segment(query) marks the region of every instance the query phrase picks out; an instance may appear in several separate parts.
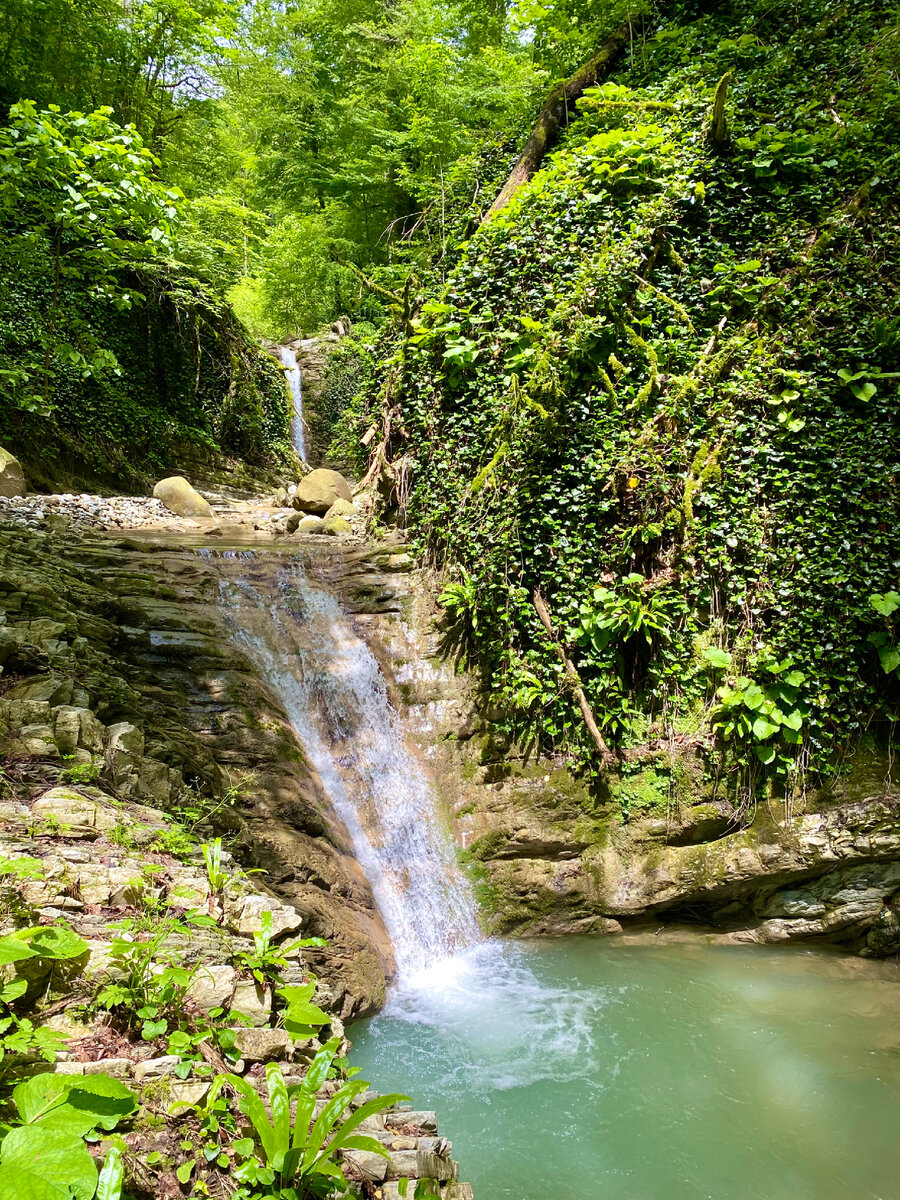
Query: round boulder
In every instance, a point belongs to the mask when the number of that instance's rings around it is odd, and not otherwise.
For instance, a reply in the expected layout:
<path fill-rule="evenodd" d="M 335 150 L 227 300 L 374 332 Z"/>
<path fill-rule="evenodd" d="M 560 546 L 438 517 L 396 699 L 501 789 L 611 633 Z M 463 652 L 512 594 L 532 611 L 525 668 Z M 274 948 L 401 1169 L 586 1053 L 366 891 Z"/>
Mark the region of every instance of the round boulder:
<path fill-rule="evenodd" d="M 161 501 L 171 512 L 180 517 L 196 519 L 213 518 L 214 514 L 209 504 L 192 486 L 183 476 L 172 476 L 159 481 L 154 487 L 153 496 Z"/>
<path fill-rule="evenodd" d="M 295 507 L 305 512 L 322 515 L 328 512 L 338 499 L 342 499 L 348 502 L 352 502 L 352 494 L 349 484 L 339 472 L 319 467 L 308 474 L 299 484 L 294 500 Z"/>
<path fill-rule="evenodd" d="M 7 498 L 19 497 L 26 495 L 26 487 L 24 471 L 18 460 L 11 454 L 0 447 L 0 496 Z"/>

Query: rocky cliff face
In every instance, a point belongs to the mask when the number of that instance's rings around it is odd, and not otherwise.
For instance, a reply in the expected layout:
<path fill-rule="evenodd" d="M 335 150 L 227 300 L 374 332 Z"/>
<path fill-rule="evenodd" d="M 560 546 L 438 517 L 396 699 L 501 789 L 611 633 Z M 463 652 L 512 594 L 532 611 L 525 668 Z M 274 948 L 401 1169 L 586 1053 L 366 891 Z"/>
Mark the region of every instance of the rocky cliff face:
<path fill-rule="evenodd" d="M 716 797 L 697 749 L 688 743 L 651 747 L 613 773 L 603 795 L 593 794 L 558 761 L 530 759 L 498 738 L 471 681 L 443 657 L 434 623 L 436 589 L 426 575 L 416 574 L 393 589 L 393 613 L 363 618 L 402 711 L 409 737 L 418 747 L 444 798 L 464 860 L 470 863 L 488 930 L 526 935 L 615 932 L 634 925 L 692 923 L 732 940 L 771 942 L 816 938 L 878 955 L 900 950 L 900 794 L 886 755 L 863 747 L 834 785 L 787 803 L 774 801 L 742 816 Z"/>
<path fill-rule="evenodd" d="M 333 993 L 335 1011 L 349 1017 L 377 1009 L 383 1001 L 385 973 L 390 967 L 390 948 L 367 883 L 351 854 L 346 832 L 332 813 L 319 781 L 303 756 L 282 711 L 252 667 L 229 641 L 216 613 L 217 577 L 214 560 L 158 542 L 145 544 L 10 530 L 0 532 L 0 742 L 4 787 L 16 801 L 28 804 L 67 774 L 70 780 L 96 780 L 115 796 L 166 811 L 199 807 L 210 812 L 208 827 L 236 835 L 235 852 L 246 866 L 261 869 L 263 887 L 295 906 L 304 918 L 304 934 L 325 937 L 329 948 L 314 956 L 311 964 Z"/>

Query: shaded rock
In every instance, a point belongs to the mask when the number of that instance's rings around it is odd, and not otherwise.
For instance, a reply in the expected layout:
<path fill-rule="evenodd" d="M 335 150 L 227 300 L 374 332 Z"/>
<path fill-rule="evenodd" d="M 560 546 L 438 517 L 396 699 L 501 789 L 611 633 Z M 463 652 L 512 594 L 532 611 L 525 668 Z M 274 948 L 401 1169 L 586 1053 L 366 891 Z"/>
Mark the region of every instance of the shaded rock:
<path fill-rule="evenodd" d="M 283 525 L 284 532 L 288 534 L 292 534 L 296 532 L 303 519 L 297 510 L 285 518 Z M 306 518 L 307 521 L 313 518 Z"/>
<path fill-rule="evenodd" d="M 323 468 L 315 469 L 300 482 L 294 500 L 294 507 L 305 512 L 317 514 L 326 514 L 339 498 L 352 503 L 352 495 L 350 487 L 345 478 L 338 472 Z"/>
<path fill-rule="evenodd" d="M 173 476 L 159 481 L 154 487 L 153 496 L 158 499 L 172 512 L 181 517 L 199 519 L 208 519 L 214 516 L 212 509 L 208 503 L 183 476 Z"/>
<path fill-rule="evenodd" d="M 247 1063 L 262 1063 L 291 1058 L 291 1046 L 290 1037 L 285 1029 L 249 1028 L 235 1029 L 236 1046 L 241 1056 Z"/>
<path fill-rule="evenodd" d="M 10 498 L 26 495 L 26 482 L 23 468 L 17 459 L 0 446 L 0 496 Z"/>

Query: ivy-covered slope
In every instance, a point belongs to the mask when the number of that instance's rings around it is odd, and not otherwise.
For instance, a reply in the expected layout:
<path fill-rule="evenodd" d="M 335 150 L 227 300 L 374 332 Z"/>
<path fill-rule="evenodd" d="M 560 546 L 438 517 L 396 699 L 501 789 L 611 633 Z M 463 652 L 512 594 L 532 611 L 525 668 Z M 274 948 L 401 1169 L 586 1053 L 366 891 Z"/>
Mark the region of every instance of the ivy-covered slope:
<path fill-rule="evenodd" d="M 0 442 L 23 458 L 33 483 L 94 482 L 127 489 L 143 489 L 149 481 L 185 460 L 217 463 L 225 454 L 259 466 L 276 465 L 289 454 L 289 403 L 282 372 L 253 342 L 228 308 L 215 303 L 193 283 L 137 277 L 126 284 L 147 298 L 127 313 L 99 300 L 77 279 L 63 285 L 57 307 L 61 313 L 55 341 L 72 347 L 72 362 L 57 350 L 51 361 L 50 410 L 29 412 L 12 403 L 0 404 Z M 25 359 L 37 357 L 48 335 L 47 316 L 54 285 L 52 264 L 36 255 L 28 262 L 6 262 L 0 249 L 0 367 L 12 373 Z M 76 358 L 87 342 L 114 354 L 115 364 L 85 376 Z"/>
<path fill-rule="evenodd" d="M 896 628 L 900 586 L 898 218 L 900 103 L 896 72 L 900 34 L 895 6 L 810 0 L 788 5 L 738 0 L 699 15 L 693 6 L 646 30 L 606 84 L 587 93 L 563 144 L 512 203 L 471 237 L 442 292 L 423 307 L 416 328 L 383 369 L 382 396 L 394 413 L 389 451 L 411 525 L 454 580 L 443 596 L 467 652 L 479 661 L 492 703 L 503 707 L 513 733 L 537 732 L 545 746 L 567 747 L 581 763 L 598 762 L 571 680 L 534 606 L 536 588 L 578 673 L 605 740 L 623 747 L 672 736 L 701 744 L 745 799 L 767 779 L 797 780 L 799 768 L 825 769 L 871 723 L 895 719 L 898 694 Z M 716 88 L 727 72 L 726 133 L 711 137 L 710 115 Z"/>

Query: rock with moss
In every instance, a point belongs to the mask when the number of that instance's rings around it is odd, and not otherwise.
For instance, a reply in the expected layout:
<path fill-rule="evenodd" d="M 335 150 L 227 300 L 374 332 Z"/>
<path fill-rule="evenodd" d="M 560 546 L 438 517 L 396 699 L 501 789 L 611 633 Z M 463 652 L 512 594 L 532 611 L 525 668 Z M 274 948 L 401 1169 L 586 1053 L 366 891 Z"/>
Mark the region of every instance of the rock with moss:
<path fill-rule="evenodd" d="M 321 515 L 326 514 L 338 500 L 342 499 L 348 503 L 352 502 L 352 494 L 349 484 L 339 472 L 323 468 L 311 471 L 300 483 L 293 499 L 294 507 L 303 512 Z"/>
<path fill-rule="evenodd" d="M 193 488 L 187 479 L 182 476 L 172 476 L 159 481 L 153 489 L 153 496 L 158 499 L 172 512 L 179 517 L 193 519 L 212 519 L 214 515 L 212 508 L 203 496 Z"/>
<path fill-rule="evenodd" d="M 0 497 L 13 498 L 26 495 L 26 483 L 24 471 L 19 461 L 10 453 L 0 446 Z"/>

